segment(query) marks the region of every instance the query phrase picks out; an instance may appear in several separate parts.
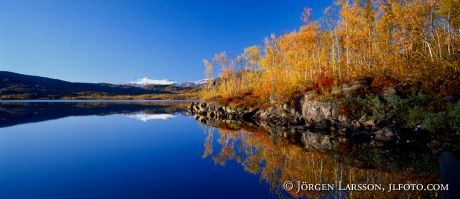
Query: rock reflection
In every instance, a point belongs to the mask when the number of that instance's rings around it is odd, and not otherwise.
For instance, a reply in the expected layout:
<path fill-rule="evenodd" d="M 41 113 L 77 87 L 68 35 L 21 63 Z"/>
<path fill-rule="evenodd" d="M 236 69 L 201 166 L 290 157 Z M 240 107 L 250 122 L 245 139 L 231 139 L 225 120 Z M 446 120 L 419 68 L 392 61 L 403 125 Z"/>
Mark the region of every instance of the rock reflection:
<path fill-rule="evenodd" d="M 306 150 L 298 145 L 294 145 L 287 139 L 274 139 L 265 132 L 252 132 L 244 130 L 222 129 L 208 126 L 204 128 L 206 136 L 204 144 L 203 158 L 211 158 L 216 165 L 224 166 L 228 163 L 234 161 L 243 166 L 246 172 L 260 176 L 261 181 L 269 184 L 271 192 L 280 198 L 437 198 L 441 197 L 441 192 L 415 191 L 396 191 L 388 192 L 389 184 L 399 184 L 416 183 L 421 184 L 440 183 L 438 167 L 430 154 L 411 154 L 410 152 L 402 157 L 397 157 L 393 154 L 388 154 L 378 148 L 367 145 L 363 146 L 354 146 L 350 148 L 335 148 L 335 150 Z M 344 188 L 346 184 L 381 184 L 385 191 L 338 191 L 337 189 L 328 191 L 298 191 L 297 181 L 313 184 L 335 184 L 341 181 Z M 282 186 L 285 181 L 294 182 L 294 188 L 290 191 L 285 191 Z M 304 142 L 309 140 L 303 138 Z"/>

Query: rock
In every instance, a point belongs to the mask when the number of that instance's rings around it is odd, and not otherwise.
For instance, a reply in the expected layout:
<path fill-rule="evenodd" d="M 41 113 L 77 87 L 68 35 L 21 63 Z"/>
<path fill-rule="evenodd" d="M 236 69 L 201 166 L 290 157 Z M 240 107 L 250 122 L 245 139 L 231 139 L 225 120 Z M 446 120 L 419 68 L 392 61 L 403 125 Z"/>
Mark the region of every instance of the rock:
<path fill-rule="evenodd" d="M 340 129 L 337 133 L 339 134 L 337 135 L 346 136 L 348 132 L 347 128 L 342 128 L 344 129 Z"/>
<path fill-rule="evenodd" d="M 346 144 L 349 142 L 349 139 L 343 136 L 338 136 L 338 138 L 337 138 L 339 143 Z"/>
<path fill-rule="evenodd" d="M 375 125 L 375 124 L 374 120 L 369 120 L 361 122 L 364 126 L 369 127 L 374 127 Z"/>
<path fill-rule="evenodd" d="M 207 110 L 212 112 L 216 111 L 216 107 L 212 106 L 211 106 L 208 108 L 209 109 Z"/>
<path fill-rule="evenodd" d="M 336 132 L 338 130 L 333 126 L 331 126 L 330 129 L 331 132 Z"/>
<path fill-rule="evenodd" d="M 389 128 L 386 127 L 374 133 L 374 139 L 380 141 L 384 142 L 388 142 L 396 140 L 396 133 Z"/>
<path fill-rule="evenodd" d="M 236 114 L 230 113 L 228 115 L 228 119 L 233 120 L 237 119 L 237 118 Z"/>
<path fill-rule="evenodd" d="M 328 120 L 321 120 L 321 121 L 315 124 L 315 129 L 324 130 L 328 129 L 329 127 L 330 129 L 330 121 Z"/>
<path fill-rule="evenodd" d="M 363 124 L 361 122 L 354 120 L 352 122 L 352 126 L 355 128 L 359 128 L 363 127 Z"/>
<path fill-rule="evenodd" d="M 254 113 L 260 110 L 258 109 L 260 108 L 254 108 L 252 107 L 248 109 L 247 112 Z"/>
<path fill-rule="evenodd" d="M 286 103 L 284 103 L 282 107 L 283 110 L 288 110 L 288 104 Z"/>
<path fill-rule="evenodd" d="M 338 116 L 338 120 L 341 124 L 345 124 L 346 125 L 350 123 L 350 120 L 348 116 L 346 115 L 340 115 Z"/>
<path fill-rule="evenodd" d="M 266 112 L 267 112 L 267 115 L 271 115 L 276 114 L 277 110 L 277 108 L 273 107 L 269 107 L 271 108 L 268 108 Z"/>
<path fill-rule="evenodd" d="M 305 94 L 304 99 L 302 103 L 302 115 L 306 122 L 318 122 L 327 119 L 338 119 L 339 115 L 338 112 L 339 114 L 338 108 L 340 104 L 340 102 L 336 101 L 327 102 L 323 102 L 312 99 L 314 97 L 313 96 L 312 92 L 308 92 L 310 93 Z"/>
<path fill-rule="evenodd" d="M 310 150 L 329 150 L 333 149 L 333 145 L 331 141 L 330 142 L 331 138 L 329 135 L 324 135 L 324 134 L 307 131 L 308 132 L 302 133 L 301 140 L 302 144 L 303 144 L 305 149 Z"/>
<path fill-rule="evenodd" d="M 260 118 L 263 111 L 259 110 L 258 110 L 254 113 L 253 117 L 256 118 Z"/>
<path fill-rule="evenodd" d="M 358 121 L 364 126 L 368 127 L 372 127 L 376 125 L 375 124 L 374 120 L 367 117 L 366 116 L 362 116 Z"/>

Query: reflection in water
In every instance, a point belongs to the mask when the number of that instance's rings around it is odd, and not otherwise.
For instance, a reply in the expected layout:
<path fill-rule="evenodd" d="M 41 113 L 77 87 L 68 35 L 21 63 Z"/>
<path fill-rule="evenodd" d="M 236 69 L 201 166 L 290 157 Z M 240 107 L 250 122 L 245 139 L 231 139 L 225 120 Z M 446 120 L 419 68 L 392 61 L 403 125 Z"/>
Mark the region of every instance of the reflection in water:
<path fill-rule="evenodd" d="M 379 161 L 392 161 L 390 157 L 386 157 L 380 153 L 375 153 L 371 147 L 360 148 L 360 156 L 346 159 L 341 158 L 344 154 L 309 151 L 308 152 L 284 139 L 274 139 L 269 137 L 267 133 L 253 132 L 242 130 L 228 130 L 211 127 L 205 127 L 205 138 L 203 158 L 212 158 L 215 164 L 223 166 L 230 162 L 236 162 L 244 167 L 245 171 L 260 176 L 261 181 L 269 184 L 272 192 L 280 198 L 359 198 L 437 198 L 441 197 L 441 192 L 415 191 L 393 191 L 388 194 L 388 184 L 399 184 L 416 183 L 421 184 L 440 183 L 438 169 L 430 154 L 417 154 L 415 158 L 406 160 L 411 162 L 405 163 L 403 167 L 392 168 L 387 166 L 375 165 L 371 167 L 363 167 L 361 163 L 365 155 L 367 159 L 380 159 Z M 297 181 L 313 184 L 323 183 L 330 184 L 337 184 L 340 180 L 344 188 L 347 184 L 381 184 L 385 191 L 340 191 L 336 190 L 324 191 L 298 191 Z M 288 192 L 281 187 L 285 181 L 295 182 L 293 190 Z"/>
<path fill-rule="evenodd" d="M 104 115 L 121 114 L 126 114 L 130 117 L 144 121 L 155 119 L 163 119 L 172 118 L 169 114 L 180 112 L 185 112 L 189 103 L 185 102 L 167 101 L 86 101 L 81 102 L 67 101 L 50 102 L 46 101 L 44 102 L 0 102 L 0 128 L 5 127 L 34 122 L 38 122 L 72 116 Z"/>
<path fill-rule="evenodd" d="M 125 114 L 126 117 L 133 119 L 139 120 L 145 122 L 147 122 L 151 120 L 169 120 L 177 116 L 173 115 L 174 114 L 150 114 L 143 112 L 139 112 L 135 113 Z"/>
<path fill-rule="evenodd" d="M 132 103 L 62 103 L 42 103 L 18 103 L 6 104 L 0 103 L 0 125 L 7 128 L 0 128 L 0 199 L 15 198 L 47 198 L 51 199 L 72 198 L 98 199 L 103 198 L 270 198 L 267 185 L 259 183 L 257 177 L 239 170 L 239 165 L 228 166 L 224 169 L 219 168 L 210 161 L 201 159 L 204 136 L 194 119 L 185 117 L 181 113 L 188 104 L 181 105 L 177 101 L 173 104 L 155 102 L 138 104 Z M 127 118 L 125 114 L 152 115 L 175 115 L 174 119 L 143 123 Z M 103 117 L 90 115 L 105 115 Z M 63 118 L 67 116 L 80 116 Z M 62 118 L 51 121 L 54 118 Z"/>
<path fill-rule="evenodd" d="M 339 142 L 332 140 L 333 136 L 311 132 L 304 132 L 300 134 L 286 134 L 279 130 L 274 130 L 270 133 L 265 132 L 260 126 L 250 126 L 241 131 L 239 125 L 230 124 L 220 129 L 203 125 L 205 131 L 204 146 L 204 152 L 199 151 L 197 155 L 202 154 L 202 158 L 211 160 L 217 165 L 224 167 L 229 164 L 236 163 L 242 166 L 247 173 L 258 175 L 263 183 L 267 184 L 275 197 L 284 198 L 440 198 L 441 192 L 412 191 L 396 191 L 388 193 L 388 183 L 399 184 L 416 183 L 421 184 L 440 183 L 438 166 L 430 153 L 404 151 L 394 152 L 367 144 L 348 146 L 342 146 Z M 185 102 L 62 102 L 57 103 L 39 102 L 18 103 L 14 102 L 3 103 L 0 106 L 0 128 L 21 124 L 44 121 L 70 116 L 103 115 L 122 114 L 129 118 L 147 121 L 154 119 L 168 119 L 181 116 L 176 113 L 184 113 L 189 104 Z M 179 133 L 182 124 L 178 125 L 171 125 L 166 128 L 176 133 L 172 139 L 161 140 L 159 137 L 172 134 L 164 134 L 151 140 L 158 139 L 161 143 L 170 141 L 169 147 L 173 146 L 175 150 L 167 150 L 154 142 L 143 143 L 146 148 L 154 146 L 155 158 L 155 165 L 170 160 L 176 160 L 177 155 L 193 151 L 194 145 L 183 146 L 195 137 L 188 132 L 184 134 Z M 328 184 L 335 184 L 340 181 L 344 184 L 381 184 L 387 190 L 383 192 L 379 191 L 302 191 L 298 192 L 297 181 L 313 184 L 321 183 Z M 197 173 L 193 179 L 201 178 L 212 183 L 216 181 L 230 181 L 233 179 L 218 175 L 226 172 L 213 173 L 206 176 L 210 169 L 205 167 L 204 161 L 192 162 L 188 158 L 189 168 L 194 168 Z M 143 140 L 133 141 L 137 136 L 150 135 L 139 132 L 126 137 L 120 136 L 122 141 L 113 143 L 117 151 L 120 143 L 127 144 L 127 151 L 138 149 Z M 98 143 L 106 146 L 107 138 L 104 133 L 100 142 L 95 142 L 94 148 L 89 148 L 90 154 L 96 154 L 104 152 Z M 183 163 L 174 162 L 158 169 L 146 168 L 152 170 L 170 171 L 171 167 L 183 170 Z M 293 190 L 288 191 L 283 190 L 282 186 L 285 181 L 294 182 Z M 149 123 L 140 125 L 128 122 L 124 127 L 132 129 L 149 125 Z M 86 146 L 87 141 L 83 134 L 76 133 L 75 139 L 82 139 L 84 144 L 77 147 Z M 189 178 L 190 173 L 173 176 L 169 174 L 164 178 L 172 179 L 180 177 Z M 63 151 L 68 150 L 70 145 L 63 145 L 52 151 Z M 138 154 L 143 151 L 135 151 L 125 157 L 144 157 Z M 243 192 L 261 187 L 240 187 L 241 190 L 231 190 Z M 27 157 L 33 150 L 25 152 L 19 150 L 19 157 Z M 95 131 L 90 138 L 98 138 L 98 127 L 90 127 Z M 150 159 L 139 159 L 139 165 L 145 165 Z M 112 156 L 103 155 L 90 161 L 101 160 Z M 125 172 L 125 168 L 107 176 L 113 176 Z M 18 133 L 10 137 L 25 139 L 22 134 Z M 17 175 L 22 174 L 23 170 L 19 167 L 10 167 L 18 170 Z M 53 147 L 59 144 L 39 145 L 40 149 L 46 146 Z M 446 163 L 447 168 L 457 168 L 458 166 Z M 122 181 L 130 182 L 127 178 L 121 178 L 120 183 L 126 186 Z M 57 138 L 65 139 L 64 135 L 58 134 Z M 201 190 L 202 186 L 198 183 L 196 190 Z M 108 168 L 103 169 L 115 168 L 111 162 Z M 41 140 L 29 137 L 41 144 Z M 197 143 L 201 144 L 202 138 L 198 138 Z M 175 187 L 175 185 L 164 185 L 164 187 Z M 116 133 L 109 138 L 117 138 Z M 100 184 L 111 182 L 102 180 Z M 231 165 L 226 168 L 232 172 Z M 171 120 L 163 122 L 173 124 Z M 201 146 L 197 146 L 196 150 L 201 150 Z M 176 150 L 185 150 L 176 154 Z M 209 189 L 218 189 L 217 185 Z M 47 165 L 56 166 L 54 162 Z M 15 176 L 10 179 L 20 179 Z M 152 181 L 151 186 L 157 186 Z M 443 161 L 449 163 L 450 159 Z M 63 169 L 57 165 L 58 170 Z M 113 124 L 110 120 L 109 127 Z M 184 157 L 194 156 L 189 154 Z M 73 161 L 74 157 L 67 160 Z M 151 127 L 146 131 L 152 131 Z M 201 172 L 200 168 L 206 171 Z"/>

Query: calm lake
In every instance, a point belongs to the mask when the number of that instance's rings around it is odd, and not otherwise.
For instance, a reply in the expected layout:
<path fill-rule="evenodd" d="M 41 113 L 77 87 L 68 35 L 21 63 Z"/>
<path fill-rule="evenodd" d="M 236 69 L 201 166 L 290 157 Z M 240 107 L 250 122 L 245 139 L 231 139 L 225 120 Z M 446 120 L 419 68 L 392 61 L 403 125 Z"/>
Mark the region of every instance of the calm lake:
<path fill-rule="evenodd" d="M 402 155 L 395 155 L 382 148 L 367 146 L 354 146 L 325 151 L 308 150 L 291 141 L 262 132 L 233 129 L 221 129 L 202 124 L 186 113 L 187 102 L 144 101 L 132 102 L 109 101 L 45 102 L 30 101 L 26 102 L 0 102 L 0 199 L 27 198 L 48 198 L 52 199 L 77 198 L 261 198 L 442 198 L 442 191 L 396 191 L 388 192 L 389 184 L 409 183 L 428 184 L 441 182 L 438 160 L 430 153 L 416 153 L 406 152 Z M 300 182 L 330 184 L 364 184 L 381 185 L 385 190 L 362 191 L 336 190 L 298 190 Z M 293 182 L 292 191 L 286 191 L 283 187 L 286 181 Z"/>

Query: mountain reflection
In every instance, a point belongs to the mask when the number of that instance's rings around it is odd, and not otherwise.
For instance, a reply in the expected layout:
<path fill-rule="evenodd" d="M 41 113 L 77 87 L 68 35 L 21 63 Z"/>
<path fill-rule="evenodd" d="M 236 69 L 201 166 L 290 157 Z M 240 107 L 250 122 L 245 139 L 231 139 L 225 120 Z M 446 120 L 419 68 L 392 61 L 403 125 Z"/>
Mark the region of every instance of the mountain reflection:
<path fill-rule="evenodd" d="M 171 114 L 149 114 L 142 112 L 139 112 L 135 113 L 125 114 L 126 117 L 133 119 L 139 120 L 145 122 L 147 122 L 153 120 L 168 120 L 173 118 L 176 117 L 175 115 Z"/>
<path fill-rule="evenodd" d="M 35 122 L 39 122 L 66 117 L 71 116 L 107 115 L 118 114 L 123 114 L 128 117 L 144 121 L 155 119 L 170 119 L 174 117 L 173 113 L 181 112 L 185 112 L 186 108 L 189 103 L 183 102 L 155 101 L 111 101 L 107 102 L 101 101 L 62 101 L 60 102 L 0 102 L 0 128 Z"/>
<path fill-rule="evenodd" d="M 404 164 L 390 154 L 383 152 L 377 152 L 371 147 L 364 147 L 353 149 L 339 149 L 335 152 L 307 151 L 298 146 L 294 145 L 285 139 L 276 139 L 263 132 L 251 132 L 244 130 L 230 130 L 204 126 L 205 136 L 203 158 L 211 158 L 216 165 L 224 166 L 230 162 L 236 162 L 244 167 L 244 171 L 260 176 L 261 181 L 269 184 L 271 192 L 278 197 L 283 198 L 413 198 L 439 198 L 442 193 L 433 191 L 393 191 L 388 193 L 388 184 L 400 184 L 417 183 L 421 184 L 440 183 L 439 174 L 436 161 L 433 161 L 430 154 L 406 154 Z M 324 191 L 298 191 L 297 181 L 313 184 L 337 184 L 340 180 L 343 185 L 350 184 L 382 184 L 386 191 L 340 191 L 336 190 Z M 285 191 L 282 186 L 285 181 L 290 181 L 294 183 L 293 191 Z M 387 162 L 387 164 L 380 164 L 380 162 Z M 361 164 L 365 161 L 369 164 Z"/>

